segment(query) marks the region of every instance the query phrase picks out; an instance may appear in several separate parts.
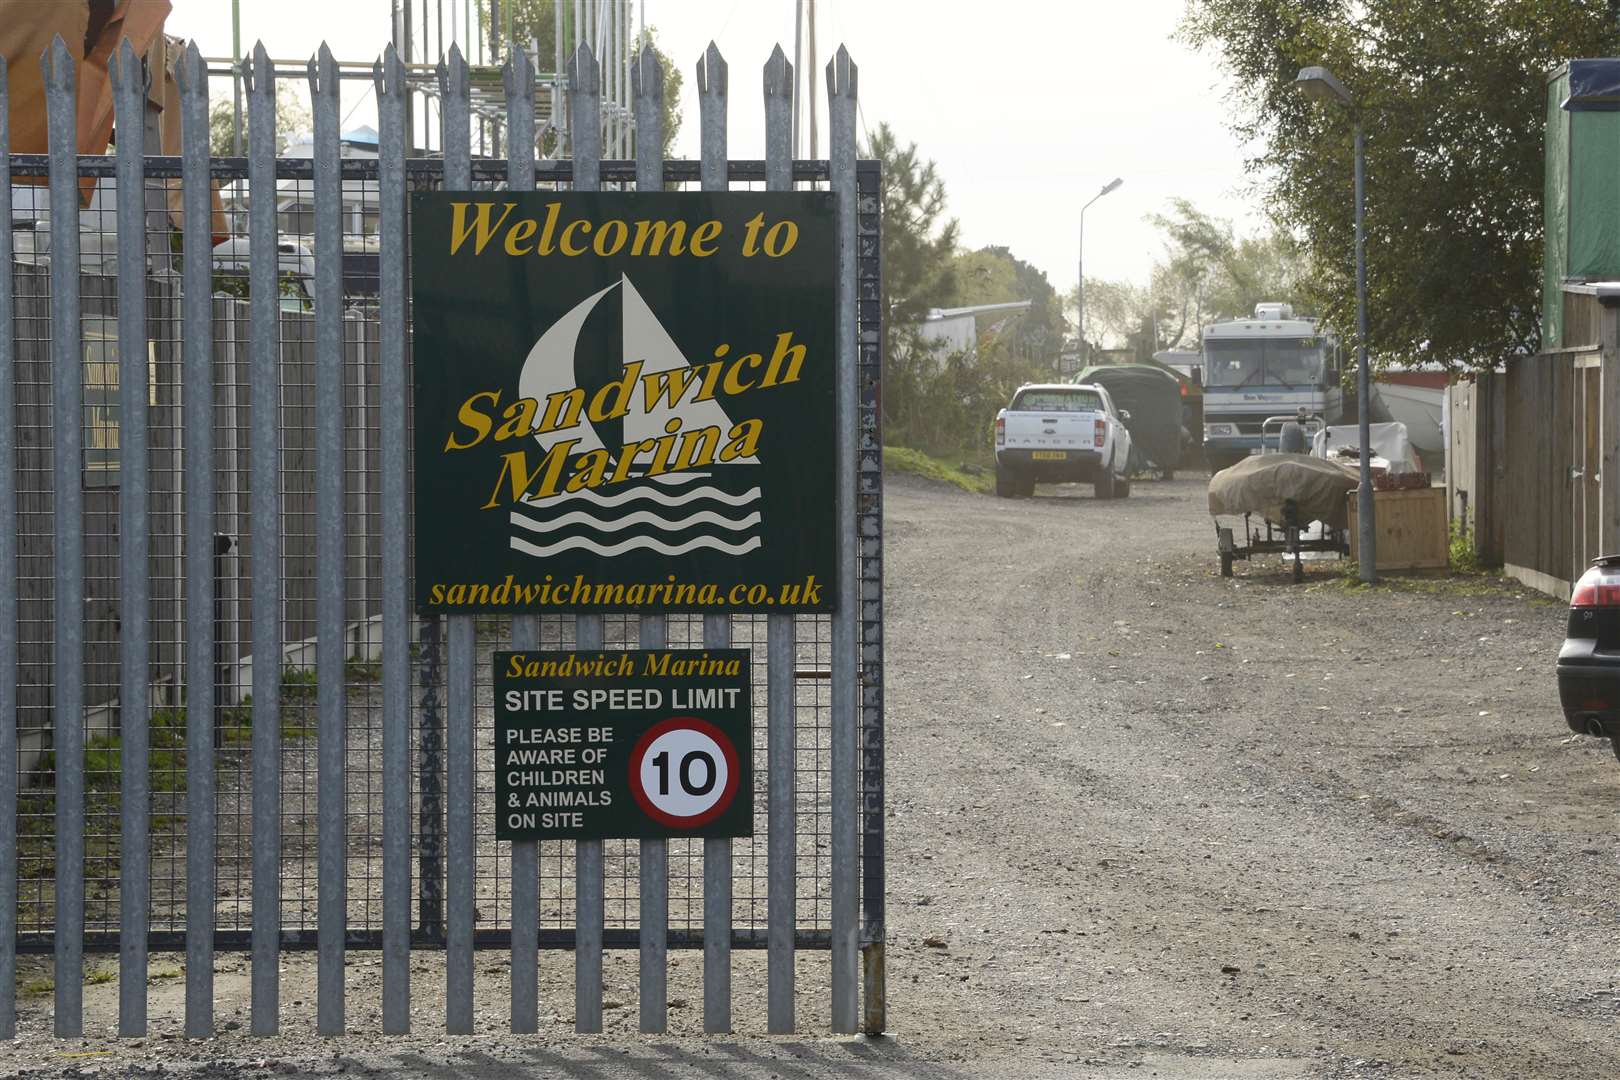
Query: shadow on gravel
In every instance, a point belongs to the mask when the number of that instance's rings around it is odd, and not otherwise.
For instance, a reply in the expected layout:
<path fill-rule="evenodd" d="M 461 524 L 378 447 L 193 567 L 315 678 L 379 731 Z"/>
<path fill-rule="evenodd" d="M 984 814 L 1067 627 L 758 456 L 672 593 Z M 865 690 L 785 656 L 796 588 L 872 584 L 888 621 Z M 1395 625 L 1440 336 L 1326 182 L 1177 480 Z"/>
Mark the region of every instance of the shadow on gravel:
<path fill-rule="evenodd" d="M 365 1071 L 372 1075 L 429 1080 L 546 1080 L 662 1080 L 666 1078 L 718 1078 L 722 1080 L 817 1080 L 824 1077 L 964 1078 L 966 1074 L 935 1062 L 920 1060 L 890 1039 L 813 1042 L 704 1043 L 638 1042 L 627 1045 L 584 1045 L 566 1050 L 540 1046 L 514 1046 L 491 1051 L 463 1051 L 441 1059 L 411 1052 L 394 1056 L 392 1065 L 380 1063 Z"/>

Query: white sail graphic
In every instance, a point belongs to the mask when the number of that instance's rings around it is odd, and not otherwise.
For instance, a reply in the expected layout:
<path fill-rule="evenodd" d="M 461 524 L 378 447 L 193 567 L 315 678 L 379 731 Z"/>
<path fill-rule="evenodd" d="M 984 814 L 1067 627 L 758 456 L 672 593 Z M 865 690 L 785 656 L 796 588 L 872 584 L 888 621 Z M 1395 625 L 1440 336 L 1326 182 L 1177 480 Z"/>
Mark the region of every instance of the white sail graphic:
<path fill-rule="evenodd" d="M 705 548 L 739 554 L 757 549 L 761 489 L 738 481 L 732 466 L 756 466 L 759 459 L 750 456 L 727 462 L 718 472 L 733 479 L 722 486 L 712 469 L 641 475 L 644 460 L 636 462 L 628 482 L 523 499 L 510 512 L 511 548 L 538 558 L 578 549 L 607 557 L 640 548 L 671 556 Z M 666 436 L 669 421 L 678 421 L 681 430 L 717 427 L 725 434 L 733 424 L 718 400 L 695 400 L 702 378 L 625 275 L 619 281 L 584 298 L 547 329 L 529 352 L 519 377 L 519 396 L 538 401 L 543 411 L 547 397 L 576 388 L 575 357 L 584 324 L 600 303 L 617 287 L 621 303 L 622 363 L 642 364 L 623 423 L 623 445 Z M 589 420 L 582 415 L 576 426 L 534 436 L 544 452 L 560 441 L 575 440 L 572 456 L 607 447 Z"/>
<path fill-rule="evenodd" d="M 622 277 L 625 362 L 642 361 L 642 376 L 691 367 L 689 362 L 627 277 Z M 643 399 L 643 407 L 632 411 L 625 419 L 625 442 L 664 436 L 667 421 L 679 418 L 687 428 L 718 426 L 722 432 L 729 430 L 732 421 L 714 399 L 695 401 L 696 386 L 687 389 L 680 403 L 672 408 L 667 395 L 659 397 L 655 402 Z M 758 465 L 757 458 L 737 458 L 731 464 Z M 644 395 L 648 385 L 645 380 L 641 385 Z"/>
<path fill-rule="evenodd" d="M 519 376 L 519 396 L 540 402 L 542 409 L 548 396 L 575 387 L 574 360 L 579 335 L 587 318 L 600 300 L 617 285 L 610 285 L 577 304 L 542 335 L 529 352 Z M 535 436 L 544 450 L 554 443 L 572 438 L 577 439 L 576 454 L 603 447 L 600 437 L 583 416 L 575 427 Z"/>

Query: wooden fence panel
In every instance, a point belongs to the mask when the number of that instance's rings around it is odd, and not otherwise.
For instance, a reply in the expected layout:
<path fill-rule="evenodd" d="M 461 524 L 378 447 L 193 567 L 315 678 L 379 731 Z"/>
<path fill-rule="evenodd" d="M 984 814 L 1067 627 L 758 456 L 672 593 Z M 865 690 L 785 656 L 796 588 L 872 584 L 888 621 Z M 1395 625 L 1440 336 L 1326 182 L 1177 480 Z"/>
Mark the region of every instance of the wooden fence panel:
<path fill-rule="evenodd" d="M 1552 593 L 1567 592 L 1577 552 L 1574 528 L 1575 493 L 1570 474 L 1576 463 L 1575 357 L 1568 353 L 1510 359 L 1504 383 L 1501 487 L 1490 499 L 1501 523 L 1503 539 L 1502 560 L 1511 575 Z"/>

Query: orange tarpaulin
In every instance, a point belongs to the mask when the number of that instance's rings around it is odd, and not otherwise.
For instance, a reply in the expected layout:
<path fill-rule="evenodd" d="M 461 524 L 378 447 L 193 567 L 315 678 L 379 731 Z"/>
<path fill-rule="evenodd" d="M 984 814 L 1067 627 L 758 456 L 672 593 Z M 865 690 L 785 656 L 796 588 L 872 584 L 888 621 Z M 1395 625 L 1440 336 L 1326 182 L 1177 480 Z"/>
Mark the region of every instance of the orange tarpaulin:
<path fill-rule="evenodd" d="M 89 0 L 66 0 L 56 3 L 41 4 L 27 0 L 0 0 L 0 52 L 7 60 L 10 144 L 14 153 L 45 153 L 47 149 L 47 129 L 43 77 L 39 60 L 58 33 L 71 48 L 82 51 L 89 24 Z M 104 141 L 101 148 L 90 152 L 100 153 L 107 147 Z"/>
<path fill-rule="evenodd" d="M 173 75 L 173 62 L 181 53 L 177 43 L 161 34 L 172 0 L 0 0 L 0 52 L 7 61 L 9 77 L 8 93 L 11 148 L 13 153 L 47 153 L 48 139 L 43 77 L 39 60 L 59 33 L 78 61 L 76 72 L 77 108 L 77 151 L 82 154 L 106 154 L 113 133 L 114 112 L 109 62 L 126 35 L 138 56 L 146 57 L 154 73 L 151 99 L 161 110 L 159 129 L 161 154 L 180 154 L 179 94 Z M 213 226 L 215 244 L 229 235 L 218 190 L 215 184 Z M 173 222 L 179 227 L 180 185 L 169 183 L 168 199 Z M 80 180 L 82 200 L 87 204 L 96 182 L 88 177 Z"/>
<path fill-rule="evenodd" d="M 120 0 L 116 5 L 106 0 L 94 0 L 89 5 L 90 10 L 84 57 L 79 69 L 77 124 L 80 153 L 105 153 L 113 129 L 114 111 L 109 65 L 113 54 L 125 36 L 129 38 L 137 57 L 144 56 L 161 33 L 171 6 L 170 0 Z M 1 6 L 13 0 L 0 0 Z M 5 18 L 0 6 L 0 21 Z"/>

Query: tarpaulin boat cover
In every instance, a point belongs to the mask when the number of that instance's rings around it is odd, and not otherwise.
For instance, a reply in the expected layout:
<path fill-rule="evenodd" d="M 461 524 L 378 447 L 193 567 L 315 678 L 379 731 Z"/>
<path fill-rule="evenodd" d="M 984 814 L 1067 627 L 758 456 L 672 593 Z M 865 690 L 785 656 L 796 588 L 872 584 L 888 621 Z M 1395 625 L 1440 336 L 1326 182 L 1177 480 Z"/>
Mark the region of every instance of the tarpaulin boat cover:
<path fill-rule="evenodd" d="M 1182 402 L 1178 377 L 1166 368 L 1147 365 L 1122 364 L 1091 366 L 1075 377 L 1077 383 L 1099 385 L 1106 389 L 1118 408 L 1131 414 L 1125 425 L 1131 435 L 1134 448 L 1160 469 L 1174 469 L 1180 465 L 1182 444 Z"/>
<path fill-rule="evenodd" d="M 1290 498 L 1296 503 L 1298 524 L 1319 521 L 1333 528 L 1345 528 L 1348 520 L 1346 494 L 1357 487 L 1357 477 L 1346 467 L 1309 455 L 1277 453 L 1251 456 L 1215 474 L 1209 483 L 1209 508 L 1211 514 L 1237 516 L 1252 512 L 1278 524 L 1284 523 L 1283 503 Z"/>

